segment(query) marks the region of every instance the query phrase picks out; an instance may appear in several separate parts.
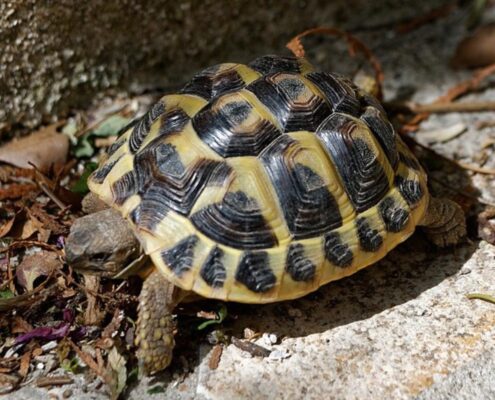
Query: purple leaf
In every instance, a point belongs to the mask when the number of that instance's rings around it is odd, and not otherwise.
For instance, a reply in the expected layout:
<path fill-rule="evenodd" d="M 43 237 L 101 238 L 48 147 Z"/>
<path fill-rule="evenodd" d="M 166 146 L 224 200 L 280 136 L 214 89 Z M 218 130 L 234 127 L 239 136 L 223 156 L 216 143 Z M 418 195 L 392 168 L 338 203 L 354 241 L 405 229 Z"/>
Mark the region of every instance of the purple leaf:
<path fill-rule="evenodd" d="M 54 327 L 39 327 L 19 336 L 15 340 L 15 344 L 25 343 L 32 339 L 37 338 L 42 339 L 48 341 L 63 338 L 69 333 L 70 323 L 64 322 Z"/>

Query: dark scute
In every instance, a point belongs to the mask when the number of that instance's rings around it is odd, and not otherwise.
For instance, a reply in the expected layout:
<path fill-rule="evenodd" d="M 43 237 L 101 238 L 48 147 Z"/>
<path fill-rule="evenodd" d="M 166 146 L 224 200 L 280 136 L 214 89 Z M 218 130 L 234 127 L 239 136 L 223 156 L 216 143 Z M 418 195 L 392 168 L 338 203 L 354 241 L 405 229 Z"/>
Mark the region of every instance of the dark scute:
<path fill-rule="evenodd" d="M 160 254 L 162 259 L 166 265 L 176 276 L 181 277 L 185 273 L 191 269 L 194 258 L 194 249 L 199 239 L 194 234 L 183 239 L 176 245 L 170 249 L 161 252 Z"/>
<path fill-rule="evenodd" d="M 136 194 L 139 186 L 139 182 L 137 182 L 137 177 L 134 171 L 125 173 L 121 178 L 114 182 L 111 188 L 112 193 L 115 204 L 122 205 L 128 198 L 134 194 Z"/>
<path fill-rule="evenodd" d="M 164 137 L 176 133 L 181 132 L 187 123 L 191 119 L 185 112 L 185 111 L 179 108 L 177 108 L 167 112 L 161 116 L 161 124 L 157 137 Z"/>
<path fill-rule="evenodd" d="M 340 112 L 356 116 L 360 115 L 361 106 L 355 91 L 350 83 L 345 79 L 334 74 L 323 72 L 313 72 L 305 76 L 320 89 L 326 98 L 331 107 L 334 112 Z"/>
<path fill-rule="evenodd" d="M 216 288 L 223 287 L 226 277 L 226 269 L 224 265 L 222 260 L 224 253 L 221 249 L 216 246 L 211 250 L 208 256 L 201 268 L 200 274 L 204 281 L 211 287 Z"/>
<path fill-rule="evenodd" d="M 180 159 L 180 157 L 177 153 L 175 148 L 172 144 L 166 143 L 162 143 L 154 147 L 156 166 L 158 171 L 165 176 L 169 176 L 176 179 L 180 179 L 183 175 L 185 171 L 185 168 Z"/>
<path fill-rule="evenodd" d="M 351 265 L 353 260 L 353 254 L 348 245 L 342 242 L 340 235 L 336 232 L 330 232 L 324 236 L 324 246 L 326 258 L 333 264 L 339 267 L 345 268 Z"/>
<path fill-rule="evenodd" d="M 107 149 L 107 153 L 108 157 L 112 156 L 126 141 L 126 139 L 125 138 L 121 138 L 117 140 Z"/>
<path fill-rule="evenodd" d="M 269 81 L 265 76 L 254 81 L 245 88 L 253 93 L 254 93 L 261 103 L 263 103 L 279 122 L 284 130 L 290 113 L 290 106 L 280 91 L 278 90 L 276 85 Z"/>
<path fill-rule="evenodd" d="M 245 252 L 241 259 L 236 272 L 236 280 L 243 284 L 252 291 L 258 293 L 263 293 L 268 291 L 273 288 L 276 282 L 276 278 L 273 273 L 269 265 L 268 256 L 266 252 Z"/>
<path fill-rule="evenodd" d="M 371 227 L 367 219 L 363 217 L 357 219 L 356 223 L 356 227 L 358 235 L 360 246 L 364 251 L 370 252 L 374 252 L 378 250 L 383 243 L 383 239 L 377 230 L 372 228 Z"/>
<path fill-rule="evenodd" d="M 284 57 L 273 55 L 266 55 L 257 58 L 248 64 L 249 67 L 263 75 L 275 73 L 280 72 L 285 72 L 300 73 L 300 65 L 296 57 Z"/>
<path fill-rule="evenodd" d="M 273 247 L 277 245 L 277 241 L 276 237 L 262 215 L 258 205 L 255 199 L 249 197 L 242 191 L 228 192 L 224 197 L 221 203 L 212 204 L 198 211 L 191 216 L 191 220 L 198 230 L 216 242 L 240 249 L 257 249 Z"/>
<path fill-rule="evenodd" d="M 315 95 L 311 97 L 307 104 L 298 104 L 298 96 L 305 91 L 310 90 L 300 78 L 299 76 L 293 76 L 280 80 L 276 83 L 272 81 L 272 75 L 268 75 L 253 82 L 245 88 L 249 90 L 268 108 L 278 121 L 284 132 L 289 132 L 303 130 L 314 131 L 329 114 L 331 111 L 325 101 Z"/>
<path fill-rule="evenodd" d="M 119 157 L 111 162 L 107 162 L 105 163 L 96 170 L 92 175 L 91 179 L 95 182 L 99 184 L 101 184 L 105 179 L 108 175 L 117 162 L 119 161 L 121 157 Z"/>
<path fill-rule="evenodd" d="M 261 120 L 253 127 L 243 125 L 244 120 L 248 117 L 250 112 L 254 112 L 252 109 L 252 105 L 247 102 L 234 101 L 227 104 L 219 110 L 215 110 L 215 102 L 209 104 L 194 116 L 193 121 L 193 126 L 200 138 L 211 148 L 216 152 L 223 157 L 248 156 L 255 156 L 271 142 L 282 133 L 267 120 Z"/>
<path fill-rule="evenodd" d="M 129 147 L 131 154 L 136 153 L 145 138 L 149 132 L 150 128 L 153 123 L 159 116 L 165 112 L 165 106 L 162 102 L 158 102 L 152 106 L 150 110 L 136 123 L 132 132 L 130 136 L 129 143 Z"/>
<path fill-rule="evenodd" d="M 317 236 L 342 225 L 342 219 L 337 202 L 328 190 L 320 176 L 308 167 L 298 163 L 290 168 L 291 163 L 286 156 L 292 146 L 297 146 L 297 142 L 287 136 L 282 136 L 267 149 L 260 157 L 276 192 L 288 226 L 295 239 L 299 239 Z"/>
<path fill-rule="evenodd" d="M 190 82 L 181 90 L 181 93 L 186 94 L 190 94 L 199 96 L 209 101 L 214 98 L 226 93 L 242 89 L 246 85 L 242 78 L 234 68 L 230 68 L 222 71 L 219 70 L 221 65 L 217 65 L 206 69 L 194 76 Z"/>
<path fill-rule="evenodd" d="M 399 190 L 399 191 L 408 204 L 408 205 L 413 206 L 417 204 L 423 196 L 424 194 L 423 190 L 418 181 L 405 179 L 402 176 L 398 175 L 395 178 L 395 185 Z"/>
<path fill-rule="evenodd" d="M 154 231 L 158 223 L 160 223 L 166 216 L 169 210 L 163 203 L 159 198 L 156 202 L 154 198 L 148 198 L 144 201 L 143 199 L 141 202 L 129 215 L 130 219 L 133 223 L 141 228 L 146 229 L 150 231 Z"/>
<path fill-rule="evenodd" d="M 224 162 L 209 160 L 200 160 L 195 164 L 180 172 L 179 167 L 172 169 L 175 164 L 171 162 L 170 169 L 167 174 L 155 175 L 155 179 L 140 192 L 142 199 L 142 203 L 150 202 L 161 208 L 166 208 L 171 209 L 183 215 L 188 215 L 197 199 L 204 189 L 209 183 L 209 179 L 215 172 L 216 168 L 224 169 Z"/>
<path fill-rule="evenodd" d="M 304 255 L 304 246 L 299 243 L 295 243 L 290 245 L 287 257 L 286 266 L 286 270 L 290 275 L 294 281 L 300 281 L 307 282 L 313 280 L 315 276 L 316 268 L 313 262 Z"/>
<path fill-rule="evenodd" d="M 409 212 L 401 207 L 395 201 L 392 197 L 386 197 L 379 205 L 379 211 L 383 221 L 386 227 L 387 231 L 392 232 L 399 232 L 405 227 L 408 222 L 409 218 Z"/>
<path fill-rule="evenodd" d="M 334 114 L 321 124 L 316 133 L 329 153 L 341 176 L 347 193 L 357 211 L 361 212 L 377 204 L 389 190 L 388 179 L 383 168 L 378 160 L 377 156 L 363 139 L 353 137 L 352 133 L 356 127 L 356 123 L 343 114 Z"/>
<path fill-rule="evenodd" d="M 375 108 L 371 107 L 367 107 L 361 118 L 370 128 L 372 132 L 377 139 L 385 153 L 393 169 L 396 170 L 398 162 L 398 153 L 396 143 L 396 136 L 393 128 L 390 122 Z"/>
<path fill-rule="evenodd" d="M 417 171 L 418 171 L 421 169 L 419 161 L 416 158 L 410 157 L 401 152 L 399 152 L 399 157 L 402 162 L 407 166 Z"/>

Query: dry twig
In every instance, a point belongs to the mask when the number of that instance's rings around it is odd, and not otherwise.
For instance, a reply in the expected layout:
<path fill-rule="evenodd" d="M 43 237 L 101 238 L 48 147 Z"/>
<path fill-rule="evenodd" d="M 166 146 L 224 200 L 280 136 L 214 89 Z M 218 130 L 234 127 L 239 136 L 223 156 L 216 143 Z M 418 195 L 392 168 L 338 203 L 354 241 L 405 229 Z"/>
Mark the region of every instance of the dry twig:
<path fill-rule="evenodd" d="M 297 35 L 288 42 L 286 46 L 296 57 L 305 57 L 305 50 L 302 44 L 301 39 L 306 36 L 321 33 L 344 38 L 347 42 L 349 54 L 353 57 L 355 56 L 357 52 L 361 52 L 370 63 L 375 72 L 375 77 L 378 89 L 377 97 L 381 99 L 383 94 L 382 87 L 384 76 L 380 61 L 378 59 L 370 49 L 359 39 L 348 32 L 332 27 L 317 27 L 305 31 Z"/>

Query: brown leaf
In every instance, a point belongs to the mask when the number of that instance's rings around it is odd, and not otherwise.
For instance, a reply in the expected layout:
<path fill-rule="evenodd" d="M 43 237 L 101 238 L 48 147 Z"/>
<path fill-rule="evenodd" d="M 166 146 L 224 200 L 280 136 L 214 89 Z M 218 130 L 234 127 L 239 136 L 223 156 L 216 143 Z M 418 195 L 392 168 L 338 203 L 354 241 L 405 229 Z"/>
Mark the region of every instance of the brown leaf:
<path fill-rule="evenodd" d="M 31 350 L 29 350 L 25 352 L 21 358 L 20 363 L 19 373 L 23 378 L 26 377 L 27 373 L 29 372 L 29 368 L 31 359 Z"/>
<path fill-rule="evenodd" d="M 20 334 L 25 333 L 32 330 L 33 328 L 31 324 L 30 324 L 20 316 L 15 316 L 12 325 L 11 330 L 11 334 Z"/>
<path fill-rule="evenodd" d="M 0 238 L 1 238 L 8 234 L 11 229 L 13 225 L 15 220 L 15 216 L 13 216 L 2 224 L 0 227 Z"/>
<path fill-rule="evenodd" d="M 60 122 L 43 128 L 25 137 L 19 139 L 15 139 L 0 147 L 0 161 L 22 168 L 31 168 L 30 162 L 41 170 L 46 171 L 53 165 L 63 164 L 66 162 L 69 149 L 69 138 L 65 135 L 58 133 L 56 129 L 60 126 Z"/>
<path fill-rule="evenodd" d="M 457 67 L 474 68 L 483 67 L 495 63 L 495 23 L 491 23 L 480 27 L 471 35 L 465 38 L 459 43 L 452 61 L 452 66 Z"/>
<path fill-rule="evenodd" d="M 0 200 L 15 199 L 24 197 L 29 194 L 31 194 L 39 190 L 36 184 L 30 183 L 11 183 L 13 184 L 6 185 L 0 189 Z"/>
<path fill-rule="evenodd" d="M 42 276 L 49 276 L 55 269 L 60 268 L 62 264 L 58 257 L 54 252 L 43 251 L 42 252 L 27 256 L 23 260 L 16 270 L 16 274 L 17 282 L 28 291 L 32 291 L 34 288 L 34 283 L 36 279 Z"/>

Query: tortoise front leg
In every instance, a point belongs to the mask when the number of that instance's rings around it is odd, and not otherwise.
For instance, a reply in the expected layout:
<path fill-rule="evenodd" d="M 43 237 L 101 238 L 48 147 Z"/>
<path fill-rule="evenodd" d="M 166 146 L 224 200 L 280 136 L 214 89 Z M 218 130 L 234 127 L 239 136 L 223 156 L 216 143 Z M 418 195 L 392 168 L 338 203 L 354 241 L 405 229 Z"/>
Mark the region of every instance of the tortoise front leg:
<path fill-rule="evenodd" d="M 428 208 L 423 219 L 419 224 L 425 227 L 424 229 L 427 236 L 436 246 L 444 247 L 456 244 L 466 235 L 466 225 L 464 212 L 458 204 L 451 200 L 444 198 L 430 197 Z"/>
<path fill-rule="evenodd" d="M 188 293 L 188 292 L 181 289 L 171 283 L 155 268 L 145 280 L 139 297 L 138 316 L 135 342 L 138 347 L 137 355 L 139 362 L 139 372 L 148 375 L 158 372 L 164 369 L 171 363 L 173 349 L 175 345 L 174 336 L 175 325 L 172 313 L 175 308 Z"/>

